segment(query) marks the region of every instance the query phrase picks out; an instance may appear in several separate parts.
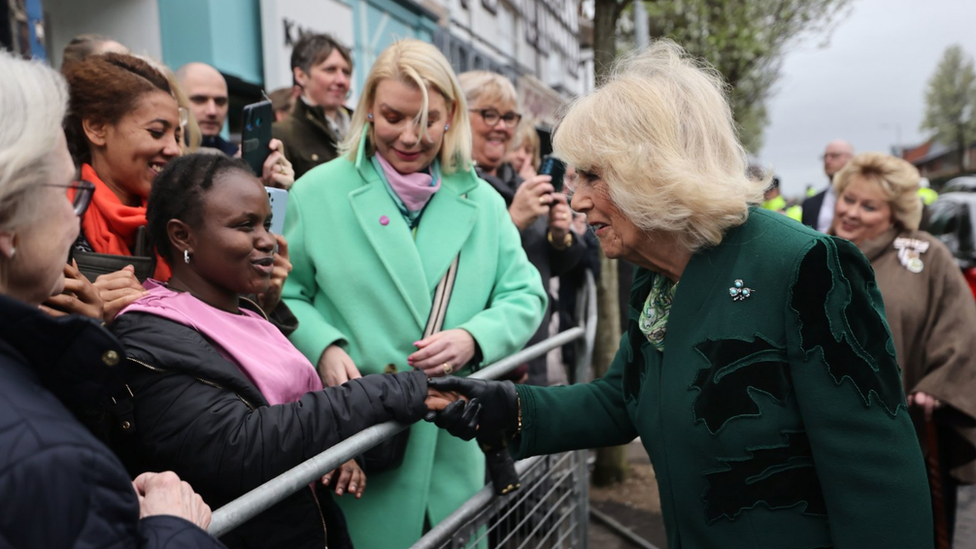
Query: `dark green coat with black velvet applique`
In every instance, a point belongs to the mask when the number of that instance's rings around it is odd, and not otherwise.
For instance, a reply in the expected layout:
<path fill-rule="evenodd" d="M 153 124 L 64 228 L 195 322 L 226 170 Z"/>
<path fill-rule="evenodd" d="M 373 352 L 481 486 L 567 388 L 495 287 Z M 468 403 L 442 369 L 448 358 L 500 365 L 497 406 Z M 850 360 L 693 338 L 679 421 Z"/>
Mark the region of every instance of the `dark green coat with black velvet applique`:
<path fill-rule="evenodd" d="M 639 434 L 656 472 L 670 549 L 866 549 L 925 549 L 933 547 L 931 508 L 924 465 L 906 406 L 882 301 L 870 265 L 852 243 L 815 232 L 779 214 L 753 209 L 746 224 L 729 231 L 721 245 L 695 254 L 682 275 L 670 314 L 664 353 L 657 352 L 637 327 L 638 314 L 650 289 L 650 272 L 638 270 L 631 297 L 629 325 L 607 376 L 586 385 L 550 388 L 518 386 L 524 421 L 518 457 L 626 443 Z M 731 298 L 736 278 L 752 290 L 746 299 Z"/>

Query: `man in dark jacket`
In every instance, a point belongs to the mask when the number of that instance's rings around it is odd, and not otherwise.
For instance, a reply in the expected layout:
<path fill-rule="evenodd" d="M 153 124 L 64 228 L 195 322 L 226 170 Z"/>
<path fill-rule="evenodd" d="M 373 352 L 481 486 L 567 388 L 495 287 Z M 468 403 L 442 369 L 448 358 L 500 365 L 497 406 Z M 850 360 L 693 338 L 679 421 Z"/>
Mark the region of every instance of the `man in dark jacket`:
<path fill-rule="evenodd" d="M 842 140 L 834 140 L 828 144 L 823 155 L 824 171 L 828 178 L 828 186 L 822 191 L 811 197 L 804 200 L 802 204 L 802 223 L 816 229 L 821 232 L 827 232 L 830 228 L 833 218 L 836 199 L 831 182 L 834 175 L 850 161 L 854 154 L 854 150 L 850 143 Z"/>
<path fill-rule="evenodd" d="M 338 145 L 348 132 L 351 111 L 344 106 L 349 92 L 353 64 L 350 52 L 327 34 L 306 34 L 295 45 L 290 59 L 295 84 L 302 88 L 301 96 L 296 100 L 290 116 L 274 124 L 272 129 L 274 137 L 281 140 L 285 148 L 285 154 L 293 164 L 296 179 L 315 166 L 329 161 L 337 157 Z"/>
<path fill-rule="evenodd" d="M 173 473 L 143 473 L 133 483 L 116 456 L 90 433 L 68 410 L 90 408 L 102 400 L 113 385 L 123 351 L 118 341 L 93 321 L 79 317 L 52 318 L 23 303 L 0 294 L 0 449 L 0 495 L 0 546 L 17 548 L 130 547 L 170 549 L 217 548 L 224 547 L 187 517 L 204 526 L 209 522 L 210 510 L 190 488 Z"/>
<path fill-rule="evenodd" d="M 217 149 L 230 157 L 237 153 L 238 146 L 222 138 L 220 134 L 224 126 L 228 112 L 228 86 L 222 74 L 213 67 L 204 63 L 192 62 L 181 67 L 176 74 L 184 91 L 189 99 L 191 108 L 200 128 L 203 138 L 200 147 Z"/>

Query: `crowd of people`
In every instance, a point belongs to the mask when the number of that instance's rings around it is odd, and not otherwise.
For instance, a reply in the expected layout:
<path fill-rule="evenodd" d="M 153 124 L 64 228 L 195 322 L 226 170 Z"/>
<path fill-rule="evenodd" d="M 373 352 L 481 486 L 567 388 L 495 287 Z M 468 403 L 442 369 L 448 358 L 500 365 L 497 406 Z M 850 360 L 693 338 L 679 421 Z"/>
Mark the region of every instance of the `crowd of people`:
<path fill-rule="evenodd" d="M 507 446 L 516 457 L 627 443 L 639 435 L 655 467 L 670 548 L 933 547 L 952 539 L 958 486 L 976 483 L 976 337 L 976 305 L 948 249 L 921 228 L 923 212 L 918 171 L 904 160 L 832 141 L 823 156 L 827 187 L 789 211 L 771 174 L 751 169 L 737 135 L 721 77 L 666 40 L 622 60 L 601 87 L 571 104 L 553 135 L 554 153 L 568 164 L 564 182 L 539 174 L 541 142 L 508 77 L 482 70 L 457 74 L 435 46 L 410 38 L 390 45 L 368 68 L 356 107 L 347 106 L 354 66 L 350 52 L 327 35 L 305 34 L 292 52 L 293 87 L 271 93 L 275 118 L 266 162 L 256 174 L 224 134 L 229 104 L 228 83 L 215 67 L 193 62 L 174 71 L 107 38 L 88 34 L 69 43 L 61 71 L 0 53 L 0 110 L 0 426 L 2 506 L 0 537 L 16 547 L 408 547 L 486 484 L 486 452 Z M 592 383 L 558 387 L 560 369 L 542 356 L 500 381 L 472 380 L 466 375 L 547 337 L 556 324 L 572 322 L 573 300 L 587 270 L 599 275 L 599 252 L 636 266 L 618 353 L 606 375 Z M 371 425 L 391 420 L 412 424 L 408 431 L 343 465 L 217 540 L 205 534 L 211 511 Z M 267 187 L 288 191 L 283 233 L 274 235 Z"/>

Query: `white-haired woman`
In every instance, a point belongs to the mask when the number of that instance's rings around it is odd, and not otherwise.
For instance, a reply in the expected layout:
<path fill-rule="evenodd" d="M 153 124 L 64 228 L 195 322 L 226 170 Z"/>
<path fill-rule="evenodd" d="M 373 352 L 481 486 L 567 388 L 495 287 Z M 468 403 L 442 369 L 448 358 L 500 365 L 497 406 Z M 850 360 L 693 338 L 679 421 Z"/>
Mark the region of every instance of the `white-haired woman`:
<path fill-rule="evenodd" d="M 851 243 L 815 232 L 774 213 L 755 208 L 766 182 L 749 180 L 720 75 L 689 58 L 674 42 L 662 41 L 620 64 L 602 87 L 575 102 L 555 133 L 555 151 L 578 169 L 579 180 L 571 205 L 587 217 L 607 256 L 627 259 L 638 266 L 631 295 L 629 324 L 607 376 L 590 384 L 558 388 L 540 388 L 451 378 L 431 381 L 431 385 L 481 398 L 480 429 L 502 429 L 514 435 L 517 456 L 626 443 L 639 435 L 655 466 L 670 549 L 932 547 L 932 527 L 923 464 L 909 419 L 890 336 L 870 265 Z M 471 426 L 443 412 L 437 422 L 463 437 L 473 435 Z"/>
<path fill-rule="evenodd" d="M 918 170 L 905 160 L 880 153 L 863 153 L 856 156 L 835 175 L 833 183 L 837 198 L 832 233 L 856 244 L 872 264 L 885 305 L 885 312 L 892 335 L 909 403 L 922 409 L 926 428 L 918 433 L 926 453 L 937 452 L 941 468 L 938 474 L 942 483 L 943 511 L 950 540 L 955 516 L 957 485 L 976 483 L 976 435 L 972 428 L 976 421 L 976 309 L 964 277 L 951 253 L 938 239 L 918 228 L 922 213 L 922 202 L 918 196 L 920 177 Z M 931 435 L 936 442 L 933 449 Z"/>
<path fill-rule="evenodd" d="M 300 321 L 290 340 L 318 367 L 326 385 L 337 385 L 363 374 L 417 368 L 432 376 L 467 371 L 503 357 L 521 348 L 538 326 L 547 302 L 538 274 L 527 259 L 501 197 L 473 173 L 467 104 L 447 59 L 431 45 L 415 40 L 402 40 L 380 54 L 367 77 L 340 158 L 311 170 L 292 188 L 285 225 L 294 268 L 282 296 Z M 403 548 L 418 540 L 426 525 L 437 524 L 484 485 L 485 459 L 475 443 L 456 440 L 429 424 L 412 425 L 403 463 L 399 468 L 369 475 L 369 489 L 360 500 L 340 502 L 356 547 Z M 459 264 L 441 332 L 422 338 L 433 304 L 433 290 L 455 260 Z"/>
<path fill-rule="evenodd" d="M 67 408 L 94 406 L 114 390 L 121 345 L 98 324 L 84 317 L 52 317 L 39 310 L 40 303 L 58 293 L 83 291 L 78 280 L 64 278 L 65 259 L 79 231 L 79 219 L 92 199 L 92 183 L 74 181 L 76 173 L 61 125 L 66 110 L 67 92 L 64 80 L 50 68 L 0 52 L 0 119 L 0 290 L 0 478 L 0 538 L 10 547 L 70 547 L 93 546 L 222 548 L 221 544 L 201 530 L 210 523 L 210 510 L 193 490 L 173 473 L 146 473 L 131 481 L 119 459 L 74 418 Z"/>
<path fill-rule="evenodd" d="M 478 175 L 490 184 L 505 200 L 511 219 L 519 230 L 523 248 L 532 264 L 539 272 L 543 286 L 548 295 L 551 277 L 565 274 L 578 264 L 585 250 L 584 246 L 570 229 L 573 216 L 565 194 L 556 192 L 549 175 L 536 175 L 526 178 L 519 174 L 519 169 L 504 160 L 521 118 L 517 110 L 517 95 L 511 81 L 499 74 L 487 71 L 470 71 L 460 74 L 459 80 L 468 104 L 472 134 L 472 157 L 475 161 Z M 527 382 L 534 385 L 548 385 L 547 359 L 544 355 L 530 361 L 524 371 L 516 370 L 515 378 L 527 374 Z M 534 344 L 548 337 L 550 313 L 548 309 L 542 323 L 527 344 Z"/>

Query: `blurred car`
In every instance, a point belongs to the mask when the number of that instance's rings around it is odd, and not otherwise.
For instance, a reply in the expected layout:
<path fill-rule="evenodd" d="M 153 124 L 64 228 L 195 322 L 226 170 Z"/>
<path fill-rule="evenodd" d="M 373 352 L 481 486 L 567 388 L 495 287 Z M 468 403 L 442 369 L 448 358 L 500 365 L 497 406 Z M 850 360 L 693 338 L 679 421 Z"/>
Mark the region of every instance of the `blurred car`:
<path fill-rule="evenodd" d="M 957 177 L 947 181 L 942 190 L 943 193 L 964 192 L 976 192 L 976 176 L 964 176 L 960 177 Z"/>
<path fill-rule="evenodd" d="M 961 177 L 950 181 L 947 186 L 959 180 L 971 180 L 973 185 L 972 191 L 967 192 L 963 191 L 949 192 L 941 194 L 936 202 L 929 206 L 928 232 L 940 239 L 949 249 L 957 261 L 976 298 L 976 225 L 976 191 L 976 177 Z M 959 189 L 966 182 L 961 182 L 955 188 Z"/>

